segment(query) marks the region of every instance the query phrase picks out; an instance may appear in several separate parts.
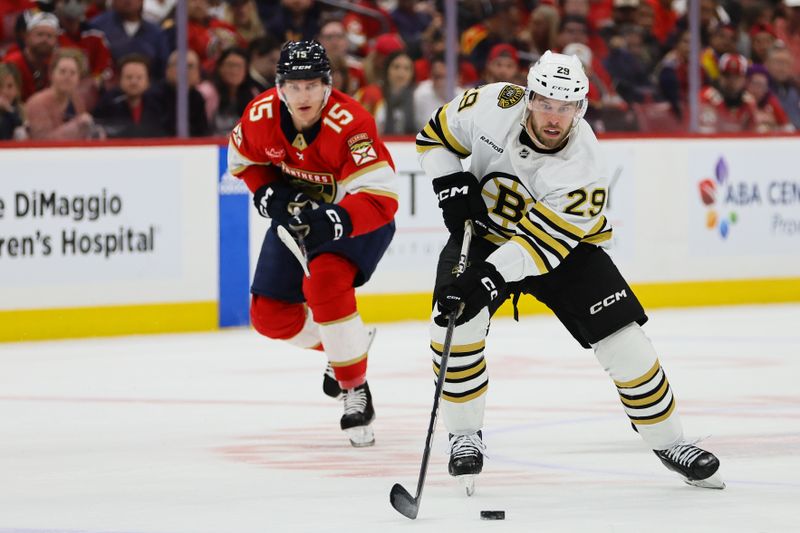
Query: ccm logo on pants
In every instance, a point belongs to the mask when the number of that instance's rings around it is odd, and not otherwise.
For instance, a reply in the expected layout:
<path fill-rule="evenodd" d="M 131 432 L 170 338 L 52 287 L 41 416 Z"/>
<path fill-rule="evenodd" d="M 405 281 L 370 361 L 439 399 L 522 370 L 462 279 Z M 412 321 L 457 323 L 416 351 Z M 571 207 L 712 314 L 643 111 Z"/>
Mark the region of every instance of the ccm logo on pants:
<path fill-rule="evenodd" d="M 621 299 L 627 297 L 626 290 L 623 290 L 608 296 L 602 300 L 592 305 L 589 309 L 591 315 L 593 315 L 612 305 Z"/>

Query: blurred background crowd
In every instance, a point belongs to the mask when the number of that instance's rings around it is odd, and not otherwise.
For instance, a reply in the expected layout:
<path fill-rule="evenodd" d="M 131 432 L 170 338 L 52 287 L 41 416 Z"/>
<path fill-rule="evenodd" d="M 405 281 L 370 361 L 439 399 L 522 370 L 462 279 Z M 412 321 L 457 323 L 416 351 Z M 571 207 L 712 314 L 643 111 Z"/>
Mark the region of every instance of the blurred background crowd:
<path fill-rule="evenodd" d="M 414 135 L 425 124 L 433 111 L 447 101 L 443 4 L 442 0 L 187 0 L 188 19 L 189 128 L 191 137 L 226 136 L 252 98 L 273 85 L 280 48 L 286 40 L 318 39 L 332 60 L 334 85 L 358 100 L 375 116 L 381 132 L 387 135 Z M 175 0 L 0 0 L 0 140 L 72 140 L 174 136 L 176 132 L 176 55 Z M 459 62 L 457 91 L 498 81 L 524 85 L 528 67 L 547 49 L 577 55 L 591 80 L 587 119 L 598 131 L 687 132 L 689 41 L 686 0 L 462 0 L 458 2 Z M 754 132 L 791 132 L 800 126 L 800 0 L 700 0 L 701 74 L 699 129 L 702 133 Z"/>

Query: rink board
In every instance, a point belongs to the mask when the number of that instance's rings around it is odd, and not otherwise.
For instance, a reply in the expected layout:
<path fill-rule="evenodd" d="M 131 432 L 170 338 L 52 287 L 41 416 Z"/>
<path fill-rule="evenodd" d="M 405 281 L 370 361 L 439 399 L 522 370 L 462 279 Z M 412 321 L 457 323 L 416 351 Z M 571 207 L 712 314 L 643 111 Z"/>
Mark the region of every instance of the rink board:
<path fill-rule="evenodd" d="M 0 181 L 0 341 L 211 329 L 248 324 L 249 284 L 268 221 L 256 215 L 244 184 L 226 173 L 225 148 L 216 145 L 0 149 L 4 177 Z M 800 301 L 800 174 L 793 160 L 800 138 L 775 138 L 655 139 L 617 139 L 600 141 L 608 162 L 610 188 L 607 215 L 616 229 L 612 256 L 648 308 Z M 428 315 L 436 261 L 446 236 L 429 180 L 419 169 L 413 142 L 389 142 L 399 176 L 400 204 L 396 236 L 370 283 L 359 290 L 360 309 L 366 321 L 423 319 Z M 523 313 L 544 312 L 543 306 L 524 298 L 520 308 Z M 507 305 L 500 314 L 511 314 Z"/>

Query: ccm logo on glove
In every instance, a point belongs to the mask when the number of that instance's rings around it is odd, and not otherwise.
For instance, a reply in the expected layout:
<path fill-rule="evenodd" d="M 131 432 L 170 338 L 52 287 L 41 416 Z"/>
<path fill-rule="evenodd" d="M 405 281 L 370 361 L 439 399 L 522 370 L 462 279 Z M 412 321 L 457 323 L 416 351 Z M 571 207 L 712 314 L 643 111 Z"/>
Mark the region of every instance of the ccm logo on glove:
<path fill-rule="evenodd" d="M 440 202 L 449 198 L 453 198 L 457 196 L 467 196 L 469 193 L 469 187 L 470 186 L 466 185 L 461 187 L 453 187 L 439 191 L 437 197 Z"/>

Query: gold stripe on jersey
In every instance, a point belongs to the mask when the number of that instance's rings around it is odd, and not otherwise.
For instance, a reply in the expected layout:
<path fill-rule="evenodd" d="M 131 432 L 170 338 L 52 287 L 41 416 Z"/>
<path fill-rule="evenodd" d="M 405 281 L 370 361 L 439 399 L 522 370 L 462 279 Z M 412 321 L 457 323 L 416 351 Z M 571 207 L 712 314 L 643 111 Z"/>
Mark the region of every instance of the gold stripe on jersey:
<path fill-rule="evenodd" d="M 644 384 L 648 381 L 652 379 L 658 372 L 661 367 L 657 358 L 654 365 L 643 375 L 638 378 L 629 381 L 623 382 L 614 381 L 616 388 L 633 388 L 638 387 Z"/>
<path fill-rule="evenodd" d="M 353 192 L 353 194 L 357 193 L 364 192 L 378 196 L 383 196 L 392 198 L 399 201 L 399 195 L 396 193 L 379 189 L 367 188 L 360 188 Z"/>
<path fill-rule="evenodd" d="M 350 366 L 358 363 L 366 359 L 369 354 L 365 353 L 360 356 L 346 361 L 328 361 L 332 367 L 341 367 Z"/>
<path fill-rule="evenodd" d="M 546 245 L 549 250 L 555 255 L 559 256 L 562 260 L 568 255 L 571 250 L 561 242 L 556 239 L 547 233 L 527 217 L 523 216 L 517 227 L 532 237 Z"/>
<path fill-rule="evenodd" d="M 586 233 L 585 237 L 590 237 L 603 231 L 607 224 L 607 220 L 605 216 L 601 216 L 597 223 Z"/>
<path fill-rule="evenodd" d="M 512 241 L 522 246 L 532 258 L 536 267 L 540 275 L 549 272 L 549 264 L 547 264 L 537 248 L 530 242 L 526 236 L 516 235 L 509 240 Z"/>
<path fill-rule="evenodd" d="M 346 183 L 363 175 L 370 172 L 386 167 L 392 168 L 387 161 L 380 161 L 368 166 L 360 169 L 346 176 L 338 181 L 338 185 L 341 186 L 345 185 Z"/>
<path fill-rule="evenodd" d="M 461 145 L 457 139 L 452 134 L 448 126 L 446 111 L 449 104 L 445 104 L 438 113 L 436 122 L 440 125 L 442 133 L 445 135 L 443 139 L 451 148 L 451 150 L 461 155 L 461 157 L 468 157 L 471 153 L 471 151 Z"/>
<path fill-rule="evenodd" d="M 441 138 L 433 129 L 429 120 L 429 123 L 424 127 L 422 131 L 426 136 L 439 144 L 444 145 L 444 141 Z"/>
<path fill-rule="evenodd" d="M 454 403 L 465 403 L 484 394 L 488 389 L 488 381 L 475 389 L 461 393 L 452 393 L 442 392 L 442 399 Z"/>
<path fill-rule="evenodd" d="M 587 233 L 583 230 L 567 221 L 548 208 L 541 202 L 537 202 L 532 209 L 536 214 L 540 215 L 538 218 L 569 238 L 576 241 L 580 241 Z"/>
<path fill-rule="evenodd" d="M 606 231 L 583 239 L 582 238 L 581 242 L 593 244 L 598 244 L 606 241 L 612 238 L 612 230 L 610 229 Z"/>

